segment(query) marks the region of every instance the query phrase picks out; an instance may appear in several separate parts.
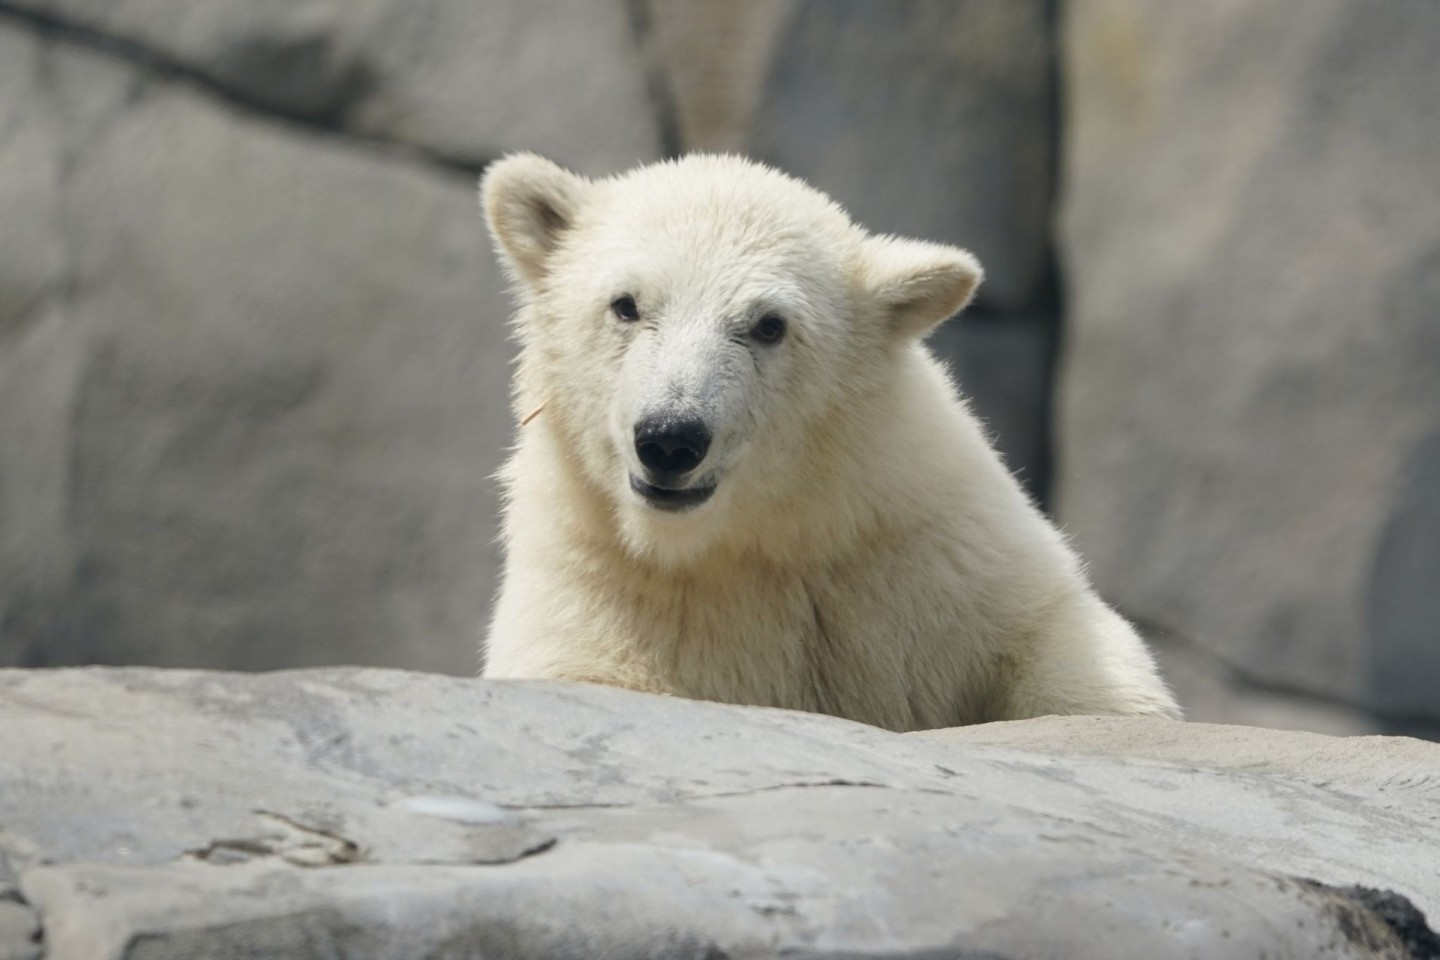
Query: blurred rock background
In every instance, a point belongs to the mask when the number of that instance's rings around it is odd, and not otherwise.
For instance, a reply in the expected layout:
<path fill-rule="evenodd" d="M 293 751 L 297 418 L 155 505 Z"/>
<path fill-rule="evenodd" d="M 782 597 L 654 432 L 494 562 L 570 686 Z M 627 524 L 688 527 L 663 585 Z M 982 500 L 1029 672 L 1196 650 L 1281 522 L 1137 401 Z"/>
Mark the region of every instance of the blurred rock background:
<path fill-rule="evenodd" d="M 0 665 L 124 663 L 254 669 L 347 662 L 470 674 L 496 577 L 494 472 L 513 427 L 506 403 L 509 302 L 474 205 L 475 176 L 491 158 L 528 148 L 595 175 L 692 149 L 738 150 L 778 164 L 833 194 L 868 227 L 968 245 L 989 270 L 978 304 L 934 337 L 1021 478 L 1073 536 L 1105 593 L 1150 633 L 1192 718 L 1340 731 L 1440 731 L 1440 61 L 1440 8 L 1430 0 L 1269 0 L 1255 4 L 1184 4 L 1145 0 L 246 0 L 0 0 Z"/>

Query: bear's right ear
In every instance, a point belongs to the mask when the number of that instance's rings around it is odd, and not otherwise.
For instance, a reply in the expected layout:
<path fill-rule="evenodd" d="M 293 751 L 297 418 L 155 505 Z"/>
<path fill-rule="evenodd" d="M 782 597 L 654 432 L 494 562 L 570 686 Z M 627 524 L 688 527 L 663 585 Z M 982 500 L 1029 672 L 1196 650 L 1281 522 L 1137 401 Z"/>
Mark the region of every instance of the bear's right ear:
<path fill-rule="evenodd" d="M 572 227 L 590 182 L 537 155 L 522 153 L 508 156 L 490 165 L 480 179 L 481 203 L 492 235 L 514 278 L 531 286 L 537 284 L 546 271 L 546 262 L 564 233 Z"/>

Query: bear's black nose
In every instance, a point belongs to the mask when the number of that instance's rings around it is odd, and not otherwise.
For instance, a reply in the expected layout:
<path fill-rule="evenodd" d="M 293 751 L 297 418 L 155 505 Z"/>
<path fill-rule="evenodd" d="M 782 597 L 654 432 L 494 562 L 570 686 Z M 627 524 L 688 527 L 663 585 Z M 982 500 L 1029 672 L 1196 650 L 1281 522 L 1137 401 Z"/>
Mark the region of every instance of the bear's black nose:
<path fill-rule="evenodd" d="M 635 425 L 635 444 L 638 457 L 654 479 L 661 482 L 676 479 L 697 467 L 704 459 L 711 441 L 711 434 L 705 424 L 697 419 L 678 419 L 659 417 L 647 417 Z"/>

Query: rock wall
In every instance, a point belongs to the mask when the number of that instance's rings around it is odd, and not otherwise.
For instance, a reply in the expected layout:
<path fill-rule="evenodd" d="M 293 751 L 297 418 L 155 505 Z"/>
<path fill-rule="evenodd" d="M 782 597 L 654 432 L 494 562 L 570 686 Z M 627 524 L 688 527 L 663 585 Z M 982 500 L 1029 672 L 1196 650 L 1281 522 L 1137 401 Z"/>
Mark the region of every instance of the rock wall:
<path fill-rule="evenodd" d="M 1185 5 L 1139 0 L 702 0 L 566 0 L 498 2 L 291 0 L 0 0 L 0 664 L 139 663 L 246 668 L 350 662 L 469 673 L 496 580 L 494 471 L 508 442 L 506 297 L 474 206 L 474 177 L 491 157 L 525 147 L 597 175 L 687 149 L 743 150 L 823 187 L 872 228 L 962 243 L 978 252 L 989 272 L 977 306 L 933 336 L 1016 471 L 1043 502 L 1054 501 L 1105 591 L 1153 633 L 1196 716 L 1354 729 L 1321 716 L 1330 703 L 1376 710 L 1410 729 L 1440 730 L 1440 493 L 1440 189 L 1428 158 L 1439 154 L 1433 3 Z M 1052 469 L 1051 396 L 1061 310 L 1066 311 L 1065 364 Z M 1064 178 L 1061 232 L 1052 238 L 1058 176 Z M 1276 715 L 1279 690 L 1300 705 Z"/>
<path fill-rule="evenodd" d="M 1262 686 L 1363 705 L 1404 724 L 1440 721 L 1440 370 L 1440 86 L 1440 6 L 1420 0 L 1373 5 L 1337 0 L 1256 4 L 1169 4 L 1132 0 L 1076 0 L 1068 5 L 1063 249 L 1070 294 L 1059 438 L 1059 512 L 1105 591 L 1158 634 L 1183 636 Z"/>
<path fill-rule="evenodd" d="M 332 662 L 471 672 L 496 577 L 494 471 L 508 442 L 506 297 L 474 204 L 474 176 L 491 157 L 526 147 L 589 173 L 608 173 L 682 149 L 742 149 L 782 163 L 848 203 L 874 227 L 965 242 L 986 258 L 991 275 L 977 319 L 940 336 L 1026 478 L 1043 487 L 1045 373 L 1055 312 L 1046 292 L 1053 76 L 1042 4 L 932 3 L 668 3 L 661 0 L 290 2 L 7 0 L 0 2 L 0 522 L 0 664 L 138 663 L 256 669 Z M 897 154 L 895 141 L 924 139 Z"/>

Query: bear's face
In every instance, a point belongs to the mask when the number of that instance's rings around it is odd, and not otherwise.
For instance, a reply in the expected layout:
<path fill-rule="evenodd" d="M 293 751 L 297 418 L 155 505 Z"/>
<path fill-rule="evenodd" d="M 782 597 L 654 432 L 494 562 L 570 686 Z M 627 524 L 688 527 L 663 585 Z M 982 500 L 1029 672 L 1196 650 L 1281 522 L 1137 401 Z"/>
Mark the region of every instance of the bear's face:
<path fill-rule="evenodd" d="M 964 306 L 980 277 L 972 257 L 954 248 L 870 237 L 828 199 L 789 177 L 736 158 L 693 157 L 602 181 L 584 180 L 534 156 L 501 160 L 484 177 L 484 203 L 497 244 L 520 290 L 521 397 L 538 405 L 575 467 L 612 502 L 624 540 L 633 551 L 674 565 L 742 532 L 756 513 L 799 505 L 816 481 L 817 447 L 841 442 L 834 420 L 884 385 L 894 349 Z"/>

